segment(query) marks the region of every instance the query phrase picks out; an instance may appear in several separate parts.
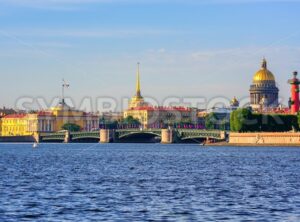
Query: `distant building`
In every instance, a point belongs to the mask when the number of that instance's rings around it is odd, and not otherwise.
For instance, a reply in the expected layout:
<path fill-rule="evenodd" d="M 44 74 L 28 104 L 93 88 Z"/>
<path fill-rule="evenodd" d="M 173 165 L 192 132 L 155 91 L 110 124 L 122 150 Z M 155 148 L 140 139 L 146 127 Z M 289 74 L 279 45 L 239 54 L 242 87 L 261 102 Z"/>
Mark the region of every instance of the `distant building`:
<path fill-rule="evenodd" d="M 2 122 L 3 124 L 2 118 L 7 115 L 16 114 L 17 112 L 13 109 L 9 109 L 5 107 L 1 108 L 0 109 L 0 135 L 1 137 L 2 129 Z"/>
<path fill-rule="evenodd" d="M 164 125 L 171 125 L 182 123 L 193 124 L 197 124 L 197 110 L 195 109 L 183 107 L 157 107 L 148 106 L 144 107 L 137 107 L 129 109 L 124 112 L 124 118 L 131 116 L 136 119 L 138 119 L 143 126 L 144 128 L 160 127 Z"/>
<path fill-rule="evenodd" d="M 64 90 L 70 86 L 63 79 L 62 90 L 62 97 L 61 101 L 58 106 L 50 108 L 49 110 L 26 113 L 15 113 L 11 114 L 7 113 L 2 116 L 1 121 L 1 128 L 0 126 L 2 136 L 20 136 L 33 135 L 37 133 L 47 133 L 56 132 L 61 130 L 65 124 L 74 124 L 79 125 L 82 131 L 89 131 L 99 128 L 99 116 L 94 114 L 88 113 L 82 111 L 76 110 L 70 107 L 65 103 L 64 94 Z"/>
<path fill-rule="evenodd" d="M 63 124 L 70 123 L 79 125 L 83 131 L 90 131 L 95 128 L 99 128 L 99 119 L 98 115 L 91 114 L 76 110 L 73 109 L 66 105 L 63 100 L 59 106 L 51 108 L 50 110 L 40 111 L 36 113 L 30 114 L 12 114 L 4 116 L 1 120 L 2 124 L 1 135 L 4 136 L 21 136 L 32 135 L 36 133 L 43 133 L 56 132 L 62 130 Z"/>
<path fill-rule="evenodd" d="M 237 110 L 235 109 L 239 108 L 239 102 L 235 96 L 230 102 L 230 108 L 233 110 Z"/>
<path fill-rule="evenodd" d="M 105 112 L 100 115 L 100 121 L 105 122 L 121 122 L 123 119 L 123 112 Z"/>
<path fill-rule="evenodd" d="M 215 118 L 214 123 L 214 129 L 226 130 L 230 130 L 230 116 L 231 112 L 239 108 L 239 102 L 237 98 L 235 96 L 230 102 L 230 106 L 228 107 L 213 107 L 209 109 L 198 112 L 198 123 L 205 126 L 206 120 L 206 119 L 210 114 L 214 114 Z"/>
<path fill-rule="evenodd" d="M 0 108 L 0 118 L 6 115 L 12 114 L 16 114 L 18 112 L 13 109 L 4 107 L 2 108 Z"/>
<path fill-rule="evenodd" d="M 213 128 L 219 130 L 230 130 L 230 116 L 231 112 L 235 109 L 229 108 L 222 108 L 214 107 L 212 108 L 198 113 L 198 121 L 204 124 L 204 126 L 206 122 L 206 118 L 209 118 L 210 114 L 213 114 L 214 118 L 210 120 L 212 121 L 214 126 Z"/>
<path fill-rule="evenodd" d="M 1 135 L 4 136 L 10 136 L 31 135 L 31 133 L 27 131 L 27 123 L 26 114 L 10 114 L 8 115 L 7 115 L 1 119 L 2 124 L 2 128 Z"/>
<path fill-rule="evenodd" d="M 109 129 L 113 129 L 118 128 L 118 127 L 121 123 L 123 120 L 123 112 L 105 112 L 100 115 L 100 123 L 99 128 L 104 129 L 102 128 Z"/>
<path fill-rule="evenodd" d="M 278 96 L 279 90 L 276 85 L 275 78 L 272 72 L 268 70 L 267 65 L 267 61 L 263 58 L 262 66 L 260 70 L 256 72 L 253 78 L 253 82 L 251 86 L 250 87 L 250 104 L 254 111 L 255 110 L 261 110 L 270 108 L 274 108 L 278 107 Z"/>
<path fill-rule="evenodd" d="M 181 107 L 155 107 L 148 104 L 144 99 L 141 94 L 140 76 L 139 67 L 138 63 L 137 77 L 136 88 L 136 92 L 130 101 L 128 109 L 124 111 L 123 115 L 125 119 L 130 116 L 136 119 L 138 119 L 144 128 L 159 127 L 163 125 L 171 125 L 184 122 L 193 124 L 197 124 L 197 111 L 196 109 Z"/>

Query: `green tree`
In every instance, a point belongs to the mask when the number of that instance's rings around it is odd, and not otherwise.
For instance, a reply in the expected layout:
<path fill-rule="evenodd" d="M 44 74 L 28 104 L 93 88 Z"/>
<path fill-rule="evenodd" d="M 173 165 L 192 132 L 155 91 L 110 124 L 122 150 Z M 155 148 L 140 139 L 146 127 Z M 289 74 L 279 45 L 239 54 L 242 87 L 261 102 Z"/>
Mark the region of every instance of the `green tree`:
<path fill-rule="evenodd" d="M 237 109 L 231 113 L 230 120 L 230 122 L 231 130 L 235 132 L 240 132 L 253 131 L 254 128 L 256 128 L 257 122 L 256 120 L 253 120 L 252 113 L 249 109 Z"/>
<path fill-rule="evenodd" d="M 215 129 L 218 122 L 218 120 L 216 114 L 212 112 L 213 113 L 211 113 L 205 117 L 205 125 L 206 129 Z"/>
<path fill-rule="evenodd" d="M 293 130 L 298 131 L 300 122 L 300 115 L 296 116 L 296 115 L 272 114 L 253 113 L 248 109 L 239 109 L 232 112 L 230 117 L 230 121 L 231 131 L 236 132 L 285 132 Z"/>
<path fill-rule="evenodd" d="M 230 117 L 230 127 L 231 131 L 236 132 L 237 132 L 235 125 L 236 111 L 232 111 L 234 112 L 231 112 Z"/>
<path fill-rule="evenodd" d="M 227 130 L 227 126 L 226 128 L 228 121 L 226 119 L 222 119 L 220 122 L 220 126 L 219 129 L 222 130 Z"/>
<path fill-rule="evenodd" d="M 298 124 L 297 129 L 300 129 L 300 112 L 298 112 L 297 117 L 297 126 Z"/>
<path fill-rule="evenodd" d="M 119 122 L 116 120 L 106 120 L 103 118 L 102 117 L 99 121 L 99 123 L 107 129 L 116 129 L 118 126 Z"/>
<path fill-rule="evenodd" d="M 130 116 L 126 117 L 124 120 L 123 118 L 122 124 L 131 125 L 140 125 L 140 121 L 139 120 L 132 117 L 133 116 Z"/>
<path fill-rule="evenodd" d="M 79 125 L 72 123 L 67 123 L 62 126 L 62 130 L 67 130 L 73 132 L 78 132 L 82 129 L 81 128 Z"/>

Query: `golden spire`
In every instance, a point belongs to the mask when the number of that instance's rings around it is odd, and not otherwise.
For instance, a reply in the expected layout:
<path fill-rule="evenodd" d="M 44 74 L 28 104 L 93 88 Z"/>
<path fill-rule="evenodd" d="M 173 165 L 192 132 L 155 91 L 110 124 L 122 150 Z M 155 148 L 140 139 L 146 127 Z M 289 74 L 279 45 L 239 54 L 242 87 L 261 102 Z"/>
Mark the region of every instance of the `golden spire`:
<path fill-rule="evenodd" d="M 267 69 L 267 62 L 265 58 L 263 58 L 262 65 L 262 69 Z"/>
<path fill-rule="evenodd" d="M 142 98 L 141 94 L 140 79 L 140 64 L 138 61 L 137 66 L 137 74 L 136 89 L 136 96 L 140 98 L 141 96 Z"/>

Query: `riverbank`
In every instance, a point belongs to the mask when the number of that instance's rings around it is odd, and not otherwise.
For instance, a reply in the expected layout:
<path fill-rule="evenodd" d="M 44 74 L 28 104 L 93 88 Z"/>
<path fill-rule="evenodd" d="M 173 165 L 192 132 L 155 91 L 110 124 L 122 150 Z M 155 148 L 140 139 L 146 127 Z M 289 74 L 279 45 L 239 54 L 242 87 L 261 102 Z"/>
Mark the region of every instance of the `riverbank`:
<path fill-rule="evenodd" d="M 296 145 L 298 144 L 241 144 L 243 143 L 239 144 L 222 143 L 213 143 L 215 144 L 211 143 L 213 144 L 206 144 L 205 146 L 222 147 L 300 147 L 300 144 Z"/>
<path fill-rule="evenodd" d="M 252 133 L 237 133 L 231 132 L 228 137 L 228 141 L 213 142 L 205 143 L 205 146 L 227 146 L 225 147 L 231 146 L 244 147 L 246 146 L 251 147 L 255 146 L 256 147 L 265 146 L 274 147 L 281 146 L 300 147 L 300 132 L 274 132 Z M 0 143 L 29 143 L 38 142 L 37 137 L 31 136 L 11 136 L 9 137 L 0 137 Z M 85 141 L 76 140 L 68 142 L 72 143 L 80 143 L 84 142 L 93 143 L 97 143 L 98 139 L 94 139 L 90 141 L 85 140 Z M 180 141 L 175 142 L 175 140 L 167 144 L 181 144 Z M 55 141 L 57 142 L 61 142 L 61 143 L 65 142 L 64 137 L 60 140 Z M 136 143 L 140 143 L 143 141 L 136 141 Z M 54 140 L 50 142 L 55 142 Z M 135 141 L 132 142 L 135 143 Z"/>
<path fill-rule="evenodd" d="M 235 133 L 231 132 L 229 136 L 229 144 L 235 146 L 233 145 L 242 146 L 293 146 L 300 146 L 300 133 L 298 132 L 270 132 L 248 133 Z"/>
<path fill-rule="evenodd" d="M 0 137 L 0 143 L 31 143 L 35 142 L 35 138 L 32 136 L 6 136 L 4 137 Z"/>

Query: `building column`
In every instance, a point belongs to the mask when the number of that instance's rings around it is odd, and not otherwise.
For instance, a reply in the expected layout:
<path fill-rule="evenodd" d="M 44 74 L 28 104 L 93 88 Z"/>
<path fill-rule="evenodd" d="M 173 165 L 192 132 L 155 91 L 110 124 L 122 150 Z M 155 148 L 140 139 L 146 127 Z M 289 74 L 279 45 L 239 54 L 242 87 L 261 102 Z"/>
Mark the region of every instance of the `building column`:
<path fill-rule="evenodd" d="M 45 120 L 42 120 L 42 131 L 45 132 L 46 130 L 46 125 L 45 127 L 46 123 L 45 125 Z"/>
<path fill-rule="evenodd" d="M 53 120 L 51 120 L 50 123 L 50 132 L 54 131 L 53 130 Z"/>

